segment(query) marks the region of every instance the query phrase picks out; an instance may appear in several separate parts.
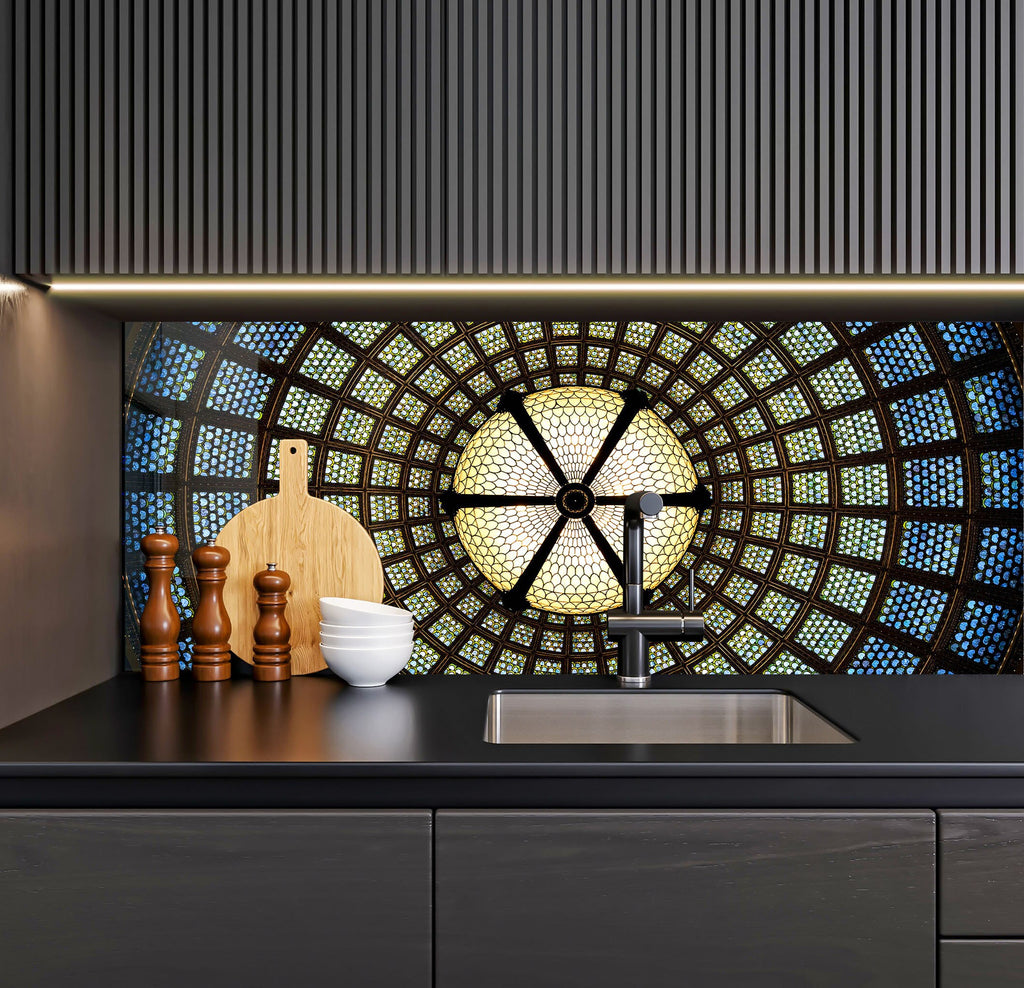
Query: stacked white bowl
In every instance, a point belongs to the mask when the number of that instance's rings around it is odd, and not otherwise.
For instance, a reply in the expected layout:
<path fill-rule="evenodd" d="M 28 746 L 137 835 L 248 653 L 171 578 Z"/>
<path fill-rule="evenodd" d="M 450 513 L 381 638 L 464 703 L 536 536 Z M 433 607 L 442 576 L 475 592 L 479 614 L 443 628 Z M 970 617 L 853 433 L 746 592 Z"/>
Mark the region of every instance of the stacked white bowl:
<path fill-rule="evenodd" d="M 350 598 L 322 597 L 321 601 L 320 644 L 323 657 L 329 668 L 352 686 L 361 687 L 380 686 L 403 669 L 412 655 L 414 630 L 412 614 L 406 610 L 388 605 Z"/>

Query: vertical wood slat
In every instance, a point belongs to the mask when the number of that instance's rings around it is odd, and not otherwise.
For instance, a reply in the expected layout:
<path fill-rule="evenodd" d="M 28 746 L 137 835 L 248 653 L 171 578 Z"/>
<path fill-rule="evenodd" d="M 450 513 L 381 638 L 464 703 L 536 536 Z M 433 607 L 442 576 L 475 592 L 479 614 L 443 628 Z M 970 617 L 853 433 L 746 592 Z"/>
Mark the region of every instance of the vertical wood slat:
<path fill-rule="evenodd" d="M 120 0 L 2 0 L 0 14 L 8 24 L 12 192 L 0 211 L 17 272 L 138 274 L 181 273 L 719 273 L 1024 273 L 1024 17 L 1014 0 L 828 0 L 699 0 L 683 5 L 657 0 L 443 0 L 436 3 L 312 0 L 155 0 L 149 5 Z"/>

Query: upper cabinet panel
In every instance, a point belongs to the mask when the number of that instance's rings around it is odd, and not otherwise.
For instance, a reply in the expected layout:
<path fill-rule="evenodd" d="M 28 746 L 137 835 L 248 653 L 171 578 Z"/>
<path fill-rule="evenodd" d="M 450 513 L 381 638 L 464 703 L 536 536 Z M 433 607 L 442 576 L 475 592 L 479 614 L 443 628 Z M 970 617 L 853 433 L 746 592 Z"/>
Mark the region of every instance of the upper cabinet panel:
<path fill-rule="evenodd" d="M 852 0 L 592 0 L 430 0 L 151 0 L 13 0 L 14 269 L 62 274 L 475 274 L 1024 273 L 1024 167 L 1022 13 L 1015 0 L 911 0 L 890 4 Z"/>

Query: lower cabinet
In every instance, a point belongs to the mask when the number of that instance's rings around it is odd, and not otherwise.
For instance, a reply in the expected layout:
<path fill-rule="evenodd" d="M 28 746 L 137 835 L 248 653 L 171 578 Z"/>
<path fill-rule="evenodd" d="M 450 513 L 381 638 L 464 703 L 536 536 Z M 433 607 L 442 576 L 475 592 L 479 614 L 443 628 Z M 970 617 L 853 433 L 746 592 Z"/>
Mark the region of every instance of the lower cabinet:
<path fill-rule="evenodd" d="M 936 983 L 935 818 L 932 812 L 438 811 L 435 822 L 436 988 L 547 988 L 685 984 L 688 988 L 892 986 L 896 988 L 932 988 Z"/>
<path fill-rule="evenodd" d="M 425 811 L 195 811 L 109 812 L 29 811 L 0 813 L 0 982 L 5 985 L 59 988 L 95 985 L 107 988 L 204 988 L 210 986 L 353 985 L 431 986 L 431 812 Z"/>

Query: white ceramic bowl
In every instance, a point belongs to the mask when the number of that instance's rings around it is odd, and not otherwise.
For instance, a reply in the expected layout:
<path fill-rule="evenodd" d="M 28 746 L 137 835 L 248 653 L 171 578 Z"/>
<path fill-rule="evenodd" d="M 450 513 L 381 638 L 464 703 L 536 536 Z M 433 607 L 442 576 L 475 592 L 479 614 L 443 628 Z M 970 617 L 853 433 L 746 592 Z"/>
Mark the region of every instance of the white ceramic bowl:
<path fill-rule="evenodd" d="M 399 646 L 370 648 L 361 646 L 355 647 L 334 647 L 321 645 L 321 652 L 326 663 L 333 672 L 351 685 L 357 687 L 379 687 L 402 670 L 411 658 L 413 647 L 410 642 Z"/>
<path fill-rule="evenodd" d="M 320 633 L 332 635 L 349 634 L 368 636 L 378 634 L 397 634 L 412 630 L 414 625 L 412 619 L 381 624 L 367 625 L 320 621 Z"/>
<path fill-rule="evenodd" d="M 333 647 L 357 647 L 370 648 L 400 646 L 413 642 L 413 633 L 410 629 L 408 633 L 404 632 L 391 634 L 381 634 L 367 636 L 345 635 L 331 636 L 321 633 L 320 638 L 321 644 Z"/>
<path fill-rule="evenodd" d="M 386 625 L 401 621 L 411 620 L 411 613 L 406 609 L 373 602 L 348 598 L 324 597 L 319 600 L 322 620 L 337 624 Z"/>

